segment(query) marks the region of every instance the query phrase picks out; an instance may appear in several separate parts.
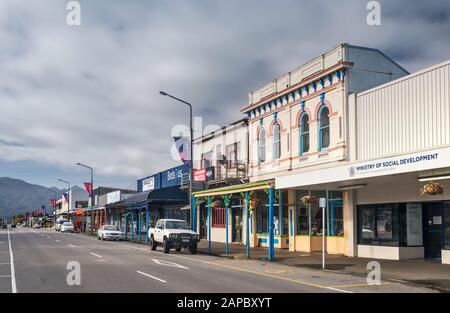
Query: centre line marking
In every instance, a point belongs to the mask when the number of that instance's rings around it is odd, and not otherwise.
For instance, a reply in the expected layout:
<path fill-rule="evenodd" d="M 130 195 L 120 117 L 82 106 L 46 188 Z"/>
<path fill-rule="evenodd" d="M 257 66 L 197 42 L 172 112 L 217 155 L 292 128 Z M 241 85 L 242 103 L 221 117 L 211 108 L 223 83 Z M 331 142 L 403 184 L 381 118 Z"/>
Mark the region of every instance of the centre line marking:
<path fill-rule="evenodd" d="M 161 279 L 156 277 L 140 271 L 135 271 L 138 273 L 142 275 L 153 279 L 159 281 L 163 283 L 167 283 L 167 281 Z"/>
<path fill-rule="evenodd" d="M 12 248 L 11 244 L 10 233 L 9 228 L 8 230 L 8 238 L 9 246 L 11 271 L 11 283 L 12 293 L 17 293 L 16 280 L 15 275 L 14 260 Z"/>
<path fill-rule="evenodd" d="M 62 242 L 60 240 L 56 239 L 56 242 Z"/>
<path fill-rule="evenodd" d="M 67 245 L 70 247 L 75 248 L 75 245 L 69 244 Z"/>
<path fill-rule="evenodd" d="M 90 254 L 99 258 L 101 258 L 103 257 L 99 255 L 94 253 L 90 252 Z"/>

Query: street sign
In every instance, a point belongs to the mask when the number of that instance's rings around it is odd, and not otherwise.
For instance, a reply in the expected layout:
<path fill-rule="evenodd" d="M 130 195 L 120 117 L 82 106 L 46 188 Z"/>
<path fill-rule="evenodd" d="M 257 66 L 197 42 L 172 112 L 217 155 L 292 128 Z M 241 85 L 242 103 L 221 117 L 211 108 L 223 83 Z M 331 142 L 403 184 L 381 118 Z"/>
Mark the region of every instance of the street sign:
<path fill-rule="evenodd" d="M 326 198 L 319 198 L 319 207 L 323 208 L 326 207 Z"/>

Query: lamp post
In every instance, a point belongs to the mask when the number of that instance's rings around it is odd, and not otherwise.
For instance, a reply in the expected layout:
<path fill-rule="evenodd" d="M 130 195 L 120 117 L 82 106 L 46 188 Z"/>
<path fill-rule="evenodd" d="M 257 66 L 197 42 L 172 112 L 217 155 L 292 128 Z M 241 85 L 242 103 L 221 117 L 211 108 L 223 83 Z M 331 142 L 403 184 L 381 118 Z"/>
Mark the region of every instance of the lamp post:
<path fill-rule="evenodd" d="M 53 192 L 54 193 L 55 205 L 52 205 L 52 206 L 54 210 L 54 224 L 56 224 L 56 208 L 57 192 L 55 190 L 48 188 L 44 186 L 42 186 L 46 189 Z M 46 219 L 45 215 L 47 214 L 44 214 L 45 222 L 46 225 Z"/>
<path fill-rule="evenodd" d="M 62 179 L 58 179 L 58 181 L 65 183 L 68 185 L 68 212 L 67 210 L 68 216 L 68 221 L 69 219 L 70 213 L 71 199 L 70 194 L 71 186 L 70 182 L 67 181 Z"/>
<path fill-rule="evenodd" d="M 163 91 L 159 91 L 160 95 L 165 96 L 166 96 L 182 103 L 183 103 L 189 107 L 190 115 L 190 161 L 189 194 L 189 202 L 191 209 L 191 215 L 194 211 L 192 207 L 192 189 L 193 171 L 194 173 L 193 165 L 194 167 L 193 160 L 194 156 L 193 151 L 193 112 L 192 105 L 188 102 L 171 95 Z M 192 216 L 191 225 L 193 225 L 193 219 L 196 217 Z"/>
<path fill-rule="evenodd" d="M 77 162 L 76 165 L 86 168 L 90 170 L 90 179 L 91 187 L 90 200 L 90 204 L 92 210 L 94 206 L 94 198 L 93 194 L 94 188 L 94 172 L 93 168 L 84 164 Z M 90 224 L 91 233 L 93 233 L 93 212 L 91 209 L 91 226 Z"/>

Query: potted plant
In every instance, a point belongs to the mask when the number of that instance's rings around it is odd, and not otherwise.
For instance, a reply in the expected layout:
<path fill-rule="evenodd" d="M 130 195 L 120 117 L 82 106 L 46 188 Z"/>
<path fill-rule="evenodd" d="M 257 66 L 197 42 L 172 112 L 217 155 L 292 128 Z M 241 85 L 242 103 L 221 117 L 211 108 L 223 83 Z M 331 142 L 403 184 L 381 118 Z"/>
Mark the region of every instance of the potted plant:
<path fill-rule="evenodd" d="M 301 197 L 301 201 L 304 205 L 308 205 L 313 204 L 317 201 L 317 198 L 314 196 L 308 195 Z"/>
<path fill-rule="evenodd" d="M 254 211 L 257 207 L 261 205 L 261 200 L 257 199 L 251 199 L 249 203 L 249 209 L 250 211 Z"/>
<path fill-rule="evenodd" d="M 224 208 L 224 205 L 222 201 L 218 199 L 217 199 L 213 201 L 212 204 L 212 208 Z"/>
<path fill-rule="evenodd" d="M 428 194 L 429 195 L 438 195 L 443 193 L 444 192 L 444 188 L 442 184 L 441 183 L 431 182 L 430 182 L 425 185 L 424 186 L 421 190 L 422 195 Z"/>

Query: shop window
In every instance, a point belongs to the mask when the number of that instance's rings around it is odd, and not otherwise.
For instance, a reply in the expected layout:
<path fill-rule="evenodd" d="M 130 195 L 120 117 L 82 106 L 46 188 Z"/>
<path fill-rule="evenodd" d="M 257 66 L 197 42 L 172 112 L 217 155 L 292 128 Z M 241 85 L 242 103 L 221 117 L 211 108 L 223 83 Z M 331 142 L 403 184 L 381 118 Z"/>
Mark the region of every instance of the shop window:
<path fill-rule="evenodd" d="M 213 208 L 212 215 L 212 227 L 219 228 L 225 228 L 226 226 L 226 209 L 224 208 Z"/>
<path fill-rule="evenodd" d="M 280 158 L 281 152 L 281 141 L 280 126 L 281 125 L 276 122 L 273 127 L 273 160 L 276 160 Z"/>
<path fill-rule="evenodd" d="M 201 163 L 202 168 L 207 168 L 212 167 L 212 151 L 204 153 L 203 153 L 201 157 L 202 159 Z"/>
<path fill-rule="evenodd" d="M 406 227 L 405 222 L 404 212 L 404 208 L 405 204 L 381 204 L 377 205 L 370 205 L 358 206 L 358 240 L 359 244 L 370 245 L 399 246 L 406 245 L 404 235 L 400 236 L 404 231 Z"/>
<path fill-rule="evenodd" d="M 303 205 L 302 205 L 297 208 L 298 219 L 297 217 L 297 234 L 300 235 L 309 235 L 309 210 L 307 206 Z"/>
<path fill-rule="evenodd" d="M 329 111 L 328 107 L 324 106 L 323 105 L 319 112 L 319 150 L 322 150 L 328 148 L 330 144 L 330 130 L 329 115 Z"/>
<path fill-rule="evenodd" d="M 304 155 L 303 154 L 308 152 L 309 150 L 310 144 L 309 139 L 310 141 L 309 134 L 309 117 L 307 113 L 303 113 L 303 114 L 300 120 L 300 155 Z"/>
<path fill-rule="evenodd" d="M 258 135 L 258 157 L 259 163 L 261 163 L 265 162 L 266 158 L 266 133 L 264 128 L 261 128 Z"/>
<path fill-rule="evenodd" d="M 328 211 L 330 215 L 329 218 L 329 236 L 343 236 L 344 234 L 344 230 L 343 209 L 342 200 L 329 200 L 329 206 Z"/>
<path fill-rule="evenodd" d="M 256 210 L 256 219 L 257 217 L 256 224 L 256 228 L 257 233 L 268 233 L 268 206 L 264 205 L 259 207 Z"/>

